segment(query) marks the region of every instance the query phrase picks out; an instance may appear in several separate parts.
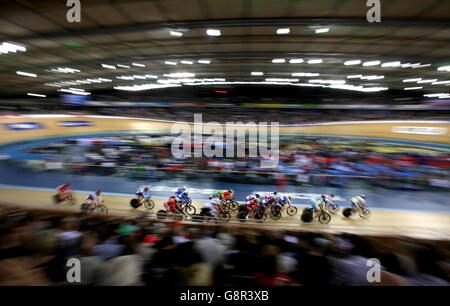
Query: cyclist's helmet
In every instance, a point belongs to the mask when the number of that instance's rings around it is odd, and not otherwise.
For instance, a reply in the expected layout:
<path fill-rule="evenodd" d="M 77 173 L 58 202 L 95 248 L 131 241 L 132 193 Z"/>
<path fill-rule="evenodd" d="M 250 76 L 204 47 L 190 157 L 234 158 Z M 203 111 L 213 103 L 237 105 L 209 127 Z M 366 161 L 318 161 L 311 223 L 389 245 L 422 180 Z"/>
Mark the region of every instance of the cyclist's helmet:
<path fill-rule="evenodd" d="M 101 190 L 96 190 L 95 194 L 98 195 L 102 194 L 101 193 Z"/>
<path fill-rule="evenodd" d="M 183 186 L 182 189 L 185 190 L 187 189 L 186 186 Z"/>
<path fill-rule="evenodd" d="M 291 199 L 293 198 L 292 195 L 289 195 L 288 198 Z"/>
<path fill-rule="evenodd" d="M 150 188 L 146 187 L 145 186 L 144 191 L 148 192 L 146 191 L 149 191 L 149 189 Z"/>
<path fill-rule="evenodd" d="M 255 197 L 258 198 L 261 196 L 259 194 L 255 194 Z"/>
<path fill-rule="evenodd" d="M 333 198 L 334 198 L 334 194 L 331 194 L 330 197 Z"/>
<path fill-rule="evenodd" d="M 228 190 L 232 195 L 234 191 L 231 189 L 229 190 Z"/>
<path fill-rule="evenodd" d="M 274 195 L 278 195 L 277 194 L 276 190 L 275 192 L 273 192 Z"/>
<path fill-rule="evenodd" d="M 362 197 L 360 198 L 367 199 L 367 195 L 363 195 L 365 194 L 359 196 Z"/>

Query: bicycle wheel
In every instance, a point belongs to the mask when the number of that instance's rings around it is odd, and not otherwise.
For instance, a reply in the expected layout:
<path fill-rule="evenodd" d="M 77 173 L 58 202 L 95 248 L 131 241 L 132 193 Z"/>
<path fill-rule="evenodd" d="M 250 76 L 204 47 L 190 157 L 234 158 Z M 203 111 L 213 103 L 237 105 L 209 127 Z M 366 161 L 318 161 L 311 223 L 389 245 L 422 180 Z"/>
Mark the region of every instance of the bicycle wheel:
<path fill-rule="evenodd" d="M 353 209 L 351 208 L 345 208 L 343 211 L 343 216 L 348 218 L 349 217 L 352 215 Z"/>
<path fill-rule="evenodd" d="M 76 204 L 76 199 L 74 195 L 69 195 L 68 199 L 67 197 L 68 204 L 72 206 Z"/>
<path fill-rule="evenodd" d="M 238 217 L 239 221 L 244 222 L 246 221 L 246 217 L 248 213 L 243 211 L 239 212 L 237 215 L 237 219 Z"/>
<path fill-rule="evenodd" d="M 323 212 L 319 214 L 318 219 L 321 224 L 328 224 L 331 220 L 331 215 L 325 212 Z"/>
<path fill-rule="evenodd" d="M 167 216 L 167 212 L 164 210 L 159 210 L 156 215 L 157 218 L 160 219 L 165 219 Z"/>
<path fill-rule="evenodd" d="M 293 206 L 289 206 L 286 211 L 289 216 L 295 216 L 293 215 L 297 214 L 297 207 Z"/>
<path fill-rule="evenodd" d="M 150 199 L 146 199 L 144 203 L 144 207 L 149 210 L 153 209 L 155 205 L 154 201 Z"/>
<path fill-rule="evenodd" d="M 367 219 L 371 214 L 371 211 L 368 209 L 364 209 L 360 210 L 359 214 L 361 218 Z"/>
<path fill-rule="evenodd" d="M 224 211 L 218 215 L 219 217 L 220 218 L 224 218 L 219 220 L 221 222 L 229 222 L 231 217 L 231 215 L 228 211 Z"/>
<path fill-rule="evenodd" d="M 186 205 L 184 208 L 184 212 L 187 214 L 192 215 L 196 214 L 196 208 L 194 206 L 190 205 Z"/>
<path fill-rule="evenodd" d="M 105 205 L 101 204 L 102 205 L 97 206 L 96 211 L 99 214 L 104 214 L 104 215 L 108 214 L 108 209 Z"/>
<path fill-rule="evenodd" d="M 58 195 L 53 195 L 52 198 L 53 203 L 55 204 L 59 204 L 60 201 Z"/>
<path fill-rule="evenodd" d="M 280 211 L 271 211 L 270 216 L 273 220 L 278 220 L 280 219 L 282 215 Z"/>
<path fill-rule="evenodd" d="M 230 202 L 228 206 L 230 210 L 231 209 L 232 211 L 236 211 L 239 207 L 239 204 L 235 201 L 231 202 Z"/>

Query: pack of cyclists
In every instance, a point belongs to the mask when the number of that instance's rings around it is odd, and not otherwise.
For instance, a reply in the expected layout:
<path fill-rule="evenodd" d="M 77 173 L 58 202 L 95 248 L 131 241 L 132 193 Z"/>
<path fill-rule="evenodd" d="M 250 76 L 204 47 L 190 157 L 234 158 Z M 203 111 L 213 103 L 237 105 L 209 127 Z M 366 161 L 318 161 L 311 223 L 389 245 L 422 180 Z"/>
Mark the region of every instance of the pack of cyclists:
<path fill-rule="evenodd" d="M 291 200 L 294 198 L 291 195 L 281 194 L 275 191 L 262 196 L 258 194 L 251 194 L 246 196 L 244 205 L 239 205 L 247 212 L 246 220 L 254 215 L 257 211 L 268 216 L 275 206 L 281 213 L 286 211 L 287 207 L 293 207 Z M 219 211 L 226 211 L 235 210 L 239 207 L 234 197 L 234 192 L 231 188 L 227 190 L 221 190 L 214 192 L 209 196 L 209 201 L 202 205 L 201 214 L 207 214 L 214 217 L 218 217 Z M 186 187 L 184 186 L 177 189 L 164 205 L 166 210 L 174 212 L 183 210 L 184 207 L 191 206 L 192 202 L 190 198 Z M 311 207 L 315 214 L 324 209 L 332 210 L 338 207 L 333 201 L 334 195 L 321 194 L 321 195 L 310 200 Z M 93 193 L 89 194 L 85 201 L 88 206 L 89 210 L 95 210 L 98 205 L 104 203 L 101 195 L 101 190 L 98 190 Z M 351 198 L 350 202 L 353 209 L 360 210 L 367 210 L 366 195 L 358 195 Z M 63 201 L 72 195 L 72 188 L 70 183 L 57 187 L 57 192 L 56 197 L 61 201 Z M 150 188 L 146 186 L 137 190 L 136 195 L 139 201 L 145 200 L 151 198 Z M 236 205 L 234 208 L 230 205 Z"/>

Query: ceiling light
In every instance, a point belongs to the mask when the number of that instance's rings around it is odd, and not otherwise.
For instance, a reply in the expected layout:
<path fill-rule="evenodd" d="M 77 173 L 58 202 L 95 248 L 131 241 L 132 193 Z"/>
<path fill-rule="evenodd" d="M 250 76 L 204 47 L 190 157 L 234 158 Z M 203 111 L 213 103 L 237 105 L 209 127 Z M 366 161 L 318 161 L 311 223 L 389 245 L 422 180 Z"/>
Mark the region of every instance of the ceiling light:
<path fill-rule="evenodd" d="M 265 81 L 268 82 L 297 82 L 300 80 L 296 79 L 282 78 L 266 78 Z"/>
<path fill-rule="evenodd" d="M 117 66 L 123 68 L 127 68 L 128 69 L 132 67 L 125 65 L 117 64 Z"/>
<path fill-rule="evenodd" d="M 27 93 L 28 96 L 43 97 L 44 97 L 45 99 L 46 95 L 31 93 Z"/>
<path fill-rule="evenodd" d="M 134 75 L 132 76 L 136 79 L 147 79 L 145 78 L 147 77 L 138 75 Z"/>
<path fill-rule="evenodd" d="M 27 49 L 23 46 L 13 43 L 12 43 L 5 42 L 0 45 L 0 54 L 2 53 L 6 53 L 11 52 L 15 53 L 18 51 L 25 52 L 26 50 Z"/>
<path fill-rule="evenodd" d="M 358 75 L 349 75 L 346 77 L 350 79 L 353 78 L 361 78 L 364 76 L 360 74 Z"/>
<path fill-rule="evenodd" d="M 290 29 L 288 28 L 281 28 L 277 29 L 276 33 L 279 35 L 288 34 L 290 33 Z"/>
<path fill-rule="evenodd" d="M 171 73 L 169 74 L 165 74 L 163 75 L 171 78 L 184 78 L 195 77 L 195 74 L 193 73 Z"/>
<path fill-rule="evenodd" d="M 446 98 L 450 97 L 450 94 L 448 93 L 438 93 L 434 94 L 424 94 L 425 97 L 431 97 Z"/>
<path fill-rule="evenodd" d="M 380 64 L 381 62 L 377 60 L 375 61 L 368 61 L 363 63 L 363 66 L 375 66 Z"/>
<path fill-rule="evenodd" d="M 321 75 L 318 73 L 305 73 L 302 72 L 298 73 L 293 73 L 290 75 L 297 77 L 315 77 Z"/>
<path fill-rule="evenodd" d="M 183 60 L 182 59 L 181 63 L 184 64 L 192 65 L 193 63 L 193 61 Z"/>
<path fill-rule="evenodd" d="M 416 90 L 424 88 L 422 87 L 406 87 L 408 88 L 404 88 L 404 90 Z"/>
<path fill-rule="evenodd" d="M 392 62 L 387 62 L 382 64 L 381 67 L 385 68 L 392 67 L 397 67 L 401 66 L 401 62 L 399 61 L 396 61 Z"/>
<path fill-rule="evenodd" d="M 450 72 L 450 66 L 440 66 L 442 67 L 438 67 L 437 70 L 440 71 L 446 71 Z"/>
<path fill-rule="evenodd" d="M 412 66 L 413 69 L 427 67 L 431 66 L 431 64 L 419 64 L 421 65 L 416 65 Z"/>
<path fill-rule="evenodd" d="M 432 83 L 437 81 L 437 79 L 425 79 L 423 80 L 417 81 L 418 84 L 425 83 Z"/>
<path fill-rule="evenodd" d="M 316 29 L 315 32 L 317 34 L 321 33 L 325 33 L 329 31 L 329 28 L 323 28 L 319 29 Z"/>
<path fill-rule="evenodd" d="M 310 59 L 312 60 L 308 60 L 308 64 L 319 64 L 323 62 L 323 60 L 321 59 Z"/>
<path fill-rule="evenodd" d="M 446 84 L 450 84 L 450 81 L 446 80 L 448 81 L 437 81 L 432 83 L 432 85 L 437 85 Z"/>
<path fill-rule="evenodd" d="M 221 31 L 216 29 L 207 29 L 206 33 L 207 33 L 208 36 L 219 36 L 221 35 Z"/>
<path fill-rule="evenodd" d="M 294 64 L 298 63 L 302 63 L 305 61 L 302 59 L 293 59 L 289 60 L 289 63 Z"/>
<path fill-rule="evenodd" d="M 251 72 L 251 75 L 254 76 L 261 76 L 265 74 L 262 72 Z"/>
<path fill-rule="evenodd" d="M 17 74 L 20 75 L 29 77 L 33 77 L 36 78 L 37 76 L 37 74 L 29 73 L 20 71 L 16 71 Z"/>
<path fill-rule="evenodd" d="M 170 65 L 177 65 L 177 62 L 167 61 L 165 61 L 165 64 Z"/>
<path fill-rule="evenodd" d="M 198 63 L 203 64 L 209 64 L 212 62 L 209 60 L 198 60 Z"/>
<path fill-rule="evenodd" d="M 147 78 L 151 78 L 156 79 L 159 77 L 155 75 L 153 75 L 148 74 L 144 76 Z"/>
<path fill-rule="evenodd" d="M 170 31 L 170 35 L 173 36 L 178 37 L 182 37 L 184 34 L 182 32 L 174 31 Z"/>
<path fill-rule="evenodd" d="M 133 66 L 138 67 L 147 67 L 143 64 L 137 63 L 132 63 Z"/>
<path fill-rule="evenodd" d="M 104 68 L 111 69 L 116 69 L 116 67 L 111 65 L 104 64 L 100 65 Z"/>
<path fill-rule="evenodd" d="M 279 59 L 274 59 L 273 58 L 272 63 L 285 63 L 285 59 L 277 58 Z"/>
<path fill-rule="evenodd" d="M 422 80 L 422 78 L 415 78 L 411 79 L 405 79 L 401 82 L 416 82 Z"/>
<path fill-rule="evenodd" d="M 361 60 L 348 60 L 350 61 L 346 61 L 345 60 L 344 65 L 356 65 L 361 64 Z"/>
<path fill-rule="evenodd" d="M 370 75 L 368 76 L 362 76 L 361 79 L 366 80 L 371 80 L 382 79 L 385 77 L 383 76 L 374 75 Z"/>
<path fill-rule="evenodd" d="M 99 81 L 106 82 L 111 82 L 113 81 L 109 79 L 99 78 L 98 79 Z"/>

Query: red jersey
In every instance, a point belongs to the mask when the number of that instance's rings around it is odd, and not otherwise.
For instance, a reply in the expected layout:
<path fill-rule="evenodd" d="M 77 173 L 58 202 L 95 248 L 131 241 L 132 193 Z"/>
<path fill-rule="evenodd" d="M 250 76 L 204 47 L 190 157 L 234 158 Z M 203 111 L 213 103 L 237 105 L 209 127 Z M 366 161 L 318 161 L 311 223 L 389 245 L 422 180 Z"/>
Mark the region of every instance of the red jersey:
<path fill-rule="evenodd" d="M 61 192 L 67 192 L 71 190 L 70 185 L 68 184 L 64 184 L 66 185 L 62 185 L 57 188 L 58 191 Z"/>

